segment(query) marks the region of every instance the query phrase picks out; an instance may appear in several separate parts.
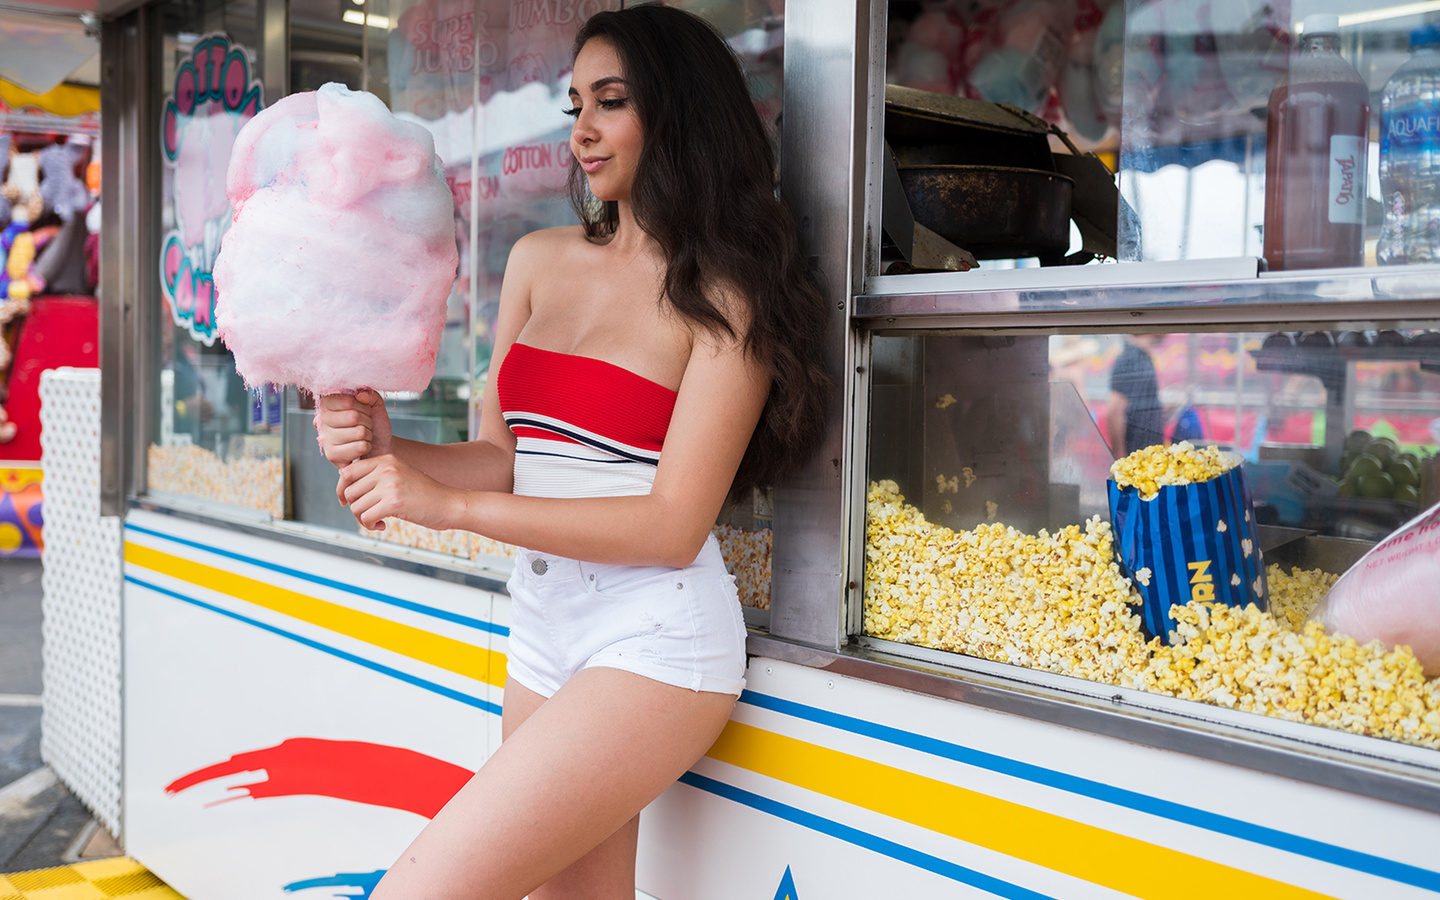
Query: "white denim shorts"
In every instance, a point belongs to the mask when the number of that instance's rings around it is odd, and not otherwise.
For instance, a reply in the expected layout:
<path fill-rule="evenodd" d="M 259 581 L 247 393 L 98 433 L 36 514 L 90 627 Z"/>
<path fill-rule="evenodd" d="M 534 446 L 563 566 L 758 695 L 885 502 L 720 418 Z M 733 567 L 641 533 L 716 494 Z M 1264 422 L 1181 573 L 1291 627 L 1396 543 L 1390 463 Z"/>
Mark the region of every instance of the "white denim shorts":
<path fill-rule="evenodd" d="M 733 576 L 727 574 L 716 539 L 711 535 L 695 562 L 685 568 L 601 565 L 519 549 L 508 587 L 511 599 L 511 618 L 507 666 L 507 676 L 545 697 L 552 696 L 571 675 L 590 666 L 617 668 L 690 690 L 739 695 L 744 688 L 745 628 Z"/>

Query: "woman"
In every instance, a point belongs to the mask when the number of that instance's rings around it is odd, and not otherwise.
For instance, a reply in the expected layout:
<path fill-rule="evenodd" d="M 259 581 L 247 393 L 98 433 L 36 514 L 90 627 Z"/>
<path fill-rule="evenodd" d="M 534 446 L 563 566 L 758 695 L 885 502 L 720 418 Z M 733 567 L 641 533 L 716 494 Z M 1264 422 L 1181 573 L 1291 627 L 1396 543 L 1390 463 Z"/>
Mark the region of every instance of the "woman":
<path fill-rule="evenodd" d="M 512 620 L 501 746 L 402 855 L 372 895 L 375 900 L 633 898 L 638 813 L 702 756 L 723 728 L 744 682 L 744 629 L 734 589 L 710 531 L 728 493 L 743 494 L 810 450 L 822 428 L 827 381 L 819 361 L 825 315 L 822 296 L 806 276 L 792 220 L 773 195 L 774 160 L 733 53 L 704 21 L 675 9 L 643 6 L 595 15 L 579 32 L 571 84 L 572 197 L 582 224 L 532 233 L 514 244 L 504 277 L 492 367 L 476 442 L 438 446 L 392 438 L 383 403 L 373 392 L 322 399 L 319 422 L 323 452 L 341 469 L 338 496 L 369 529 L 390 515 L 436 529 L 462 528 L 522 547 L 511 582 Z"/>

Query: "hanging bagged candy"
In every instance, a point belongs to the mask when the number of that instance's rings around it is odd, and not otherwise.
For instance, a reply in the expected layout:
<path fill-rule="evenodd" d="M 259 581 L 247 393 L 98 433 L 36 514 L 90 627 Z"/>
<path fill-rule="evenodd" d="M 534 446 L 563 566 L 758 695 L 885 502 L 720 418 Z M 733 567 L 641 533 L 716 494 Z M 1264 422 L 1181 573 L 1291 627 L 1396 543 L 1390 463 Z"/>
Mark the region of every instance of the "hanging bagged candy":
<path fill-rule="evenodd" d="M 1041 112 L 1067 61 L 1076 18 L 1074 0 L 1004 0 L 994 7 L 995 16 L 976 15 L 967 41 L 962 88 L 966 96 L 998 103 L 1010 103 L 1032 112 Z"/>

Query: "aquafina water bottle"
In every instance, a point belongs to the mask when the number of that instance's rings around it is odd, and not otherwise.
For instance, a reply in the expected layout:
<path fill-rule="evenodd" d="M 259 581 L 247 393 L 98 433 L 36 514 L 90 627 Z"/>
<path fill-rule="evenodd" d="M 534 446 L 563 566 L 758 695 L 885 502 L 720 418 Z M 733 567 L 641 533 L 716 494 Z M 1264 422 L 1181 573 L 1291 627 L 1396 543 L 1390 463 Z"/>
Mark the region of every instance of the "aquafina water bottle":
<path fill-rule="evenodd" d="M 1385 216 L 1377 247 L 1377 261 L 1381 264 L 1440 262 L 1440 25 L 1425 25 L 1410 32 L 1411 57 L 1393 75 L 1383 89 L 1380 106 L 1380 139 L 1379 180 Z"/>

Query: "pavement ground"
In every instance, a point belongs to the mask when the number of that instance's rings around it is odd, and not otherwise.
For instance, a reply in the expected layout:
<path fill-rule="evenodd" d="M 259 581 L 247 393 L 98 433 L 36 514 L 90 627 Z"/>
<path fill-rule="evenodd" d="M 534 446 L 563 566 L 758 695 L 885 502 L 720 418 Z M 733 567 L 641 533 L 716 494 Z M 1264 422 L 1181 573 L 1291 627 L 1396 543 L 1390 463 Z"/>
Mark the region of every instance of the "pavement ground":
<path fill-rule="evenodd" d="M 136 863 L 124 858 L 119 844 L 41 760 L 42 674 L 42 565 L 38 559 L 0 559 L 0 900 L 124 897 L 128 900 L 159 900 L 180 897 Z"/>

